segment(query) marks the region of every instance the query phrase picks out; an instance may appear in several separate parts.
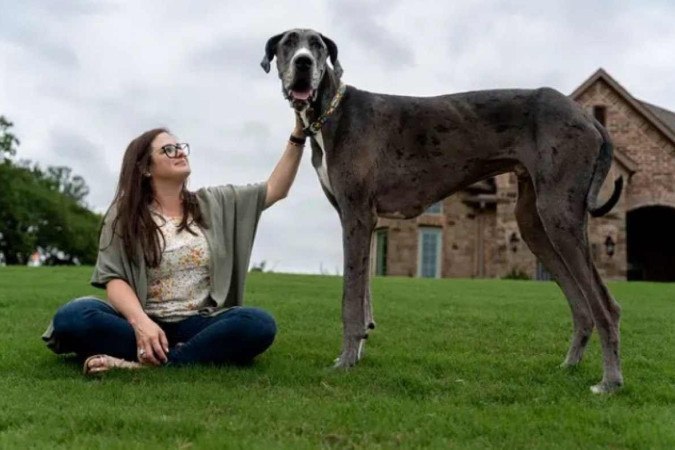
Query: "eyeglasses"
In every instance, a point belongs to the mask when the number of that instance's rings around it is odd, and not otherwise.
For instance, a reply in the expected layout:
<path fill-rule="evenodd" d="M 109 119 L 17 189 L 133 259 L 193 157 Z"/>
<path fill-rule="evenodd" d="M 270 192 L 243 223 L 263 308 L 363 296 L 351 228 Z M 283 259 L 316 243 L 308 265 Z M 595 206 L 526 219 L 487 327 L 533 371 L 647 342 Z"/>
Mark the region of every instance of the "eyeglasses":
<path fill-rule="evenodd" d="M 160 153 L 164 153 L 167 157 L 171 158 L 175 158 L 179 157 L 179 149 L 185 157 L 190 155 L 190 147 L 188 143 L 177 143 L 175 144 L 169 144 L 165 145 L 160 148 Z"/>

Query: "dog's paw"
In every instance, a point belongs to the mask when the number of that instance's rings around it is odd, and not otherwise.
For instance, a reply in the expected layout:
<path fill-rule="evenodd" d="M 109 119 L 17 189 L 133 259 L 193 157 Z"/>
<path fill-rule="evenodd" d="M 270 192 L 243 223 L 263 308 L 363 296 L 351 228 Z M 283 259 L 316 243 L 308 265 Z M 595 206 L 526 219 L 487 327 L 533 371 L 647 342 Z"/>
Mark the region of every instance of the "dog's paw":
<path fill-rule="evenodd" d="M 342 353 L 339 357 L 334 360 L 333 368 L 338 369 L 347 369 L 355 366 L 362 356 L 364 344 L 365 340 L 361 340 L 360 344 L 352 351 L 346 351 Z"/>
<path fill-rule="evenodd" d="M 560 368 L 566 370 L 570 370 L 578 368 L 579 366 L 580 361 L 575 363 L 574 362 L 570 362 L 566 360 L 559 365 Z"/>
<path fill-rule="evenodd" d="M 616 392 L 620 390 L 623 384 L 622 382 L 606 382 L 604 381 L 595 385 L 590 388 L 591 392 L 595 394 L 611 394 Z"/>
<path fill-rule="evenodd" d="M 341 369 L 345 370 L 350 368 L 354 366 L 356 363 L 356 361 L 349 361 L 343 358 L 342 354 L 334 360 L 333 369 Z"/>

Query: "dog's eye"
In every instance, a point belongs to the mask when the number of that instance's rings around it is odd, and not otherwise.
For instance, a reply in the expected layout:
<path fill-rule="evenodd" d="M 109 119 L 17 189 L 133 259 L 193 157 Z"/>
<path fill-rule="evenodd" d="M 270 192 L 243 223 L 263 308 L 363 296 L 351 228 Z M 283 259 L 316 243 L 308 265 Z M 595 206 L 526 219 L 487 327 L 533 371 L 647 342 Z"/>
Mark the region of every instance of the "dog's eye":
<path fill-rule="evenodd" d="M 321 48 L 321 44 L 318 40 L 314 39 L 310 40 L 310 46 L 313 48 Z"/>

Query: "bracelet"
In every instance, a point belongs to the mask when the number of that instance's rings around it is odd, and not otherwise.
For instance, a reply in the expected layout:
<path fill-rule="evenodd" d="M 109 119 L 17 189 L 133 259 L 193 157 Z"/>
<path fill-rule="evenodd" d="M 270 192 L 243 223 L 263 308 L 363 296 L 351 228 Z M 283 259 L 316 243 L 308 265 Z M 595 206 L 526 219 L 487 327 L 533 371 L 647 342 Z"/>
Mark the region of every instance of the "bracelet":
<path fill-rule="evenodd" d="M 289 142 L 297 146 L 304 146 L 304 145 L 306 141 L 306 137 L 300 138 L 297 137 L 292 134 L 291 134 L 289 138 Z"/>

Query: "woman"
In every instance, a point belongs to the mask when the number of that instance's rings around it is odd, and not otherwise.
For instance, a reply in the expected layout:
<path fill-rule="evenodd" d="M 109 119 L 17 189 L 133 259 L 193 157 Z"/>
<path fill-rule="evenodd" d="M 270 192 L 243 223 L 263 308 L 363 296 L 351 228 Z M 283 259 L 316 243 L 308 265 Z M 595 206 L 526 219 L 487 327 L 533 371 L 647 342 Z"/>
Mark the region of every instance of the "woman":
<path fill-rule="evenodd" d="M 257 224 L 262 211 L 286 196 L 296 175 L 305 141 L 300 120 L 296 115 L 296 124 L 283 155 L 266 182 L 251 185 L 210 187 L 191 192 L 186 188 L 190 172 L 188 144 L 180 143 L 165 129 L 155 129 L 145 132 L 130 143 L 125 153 L 116 194 L 102 224 L 97 263 L 91 281 L 92 285 L 106 289 L 108 302 L 93 298 L 75 299 L 58 310 L 43 338 L 55 353 L 73 352 L 85 358 L 84 374 L 100 373 L 115 368 L 133 369 L 167 364 L 178 365 L 197 363 L 245 363 L 266 350 L 273 342 L 276 332 L 275 320 L 265 311 L 242 306 L 244 283 Z"/>

